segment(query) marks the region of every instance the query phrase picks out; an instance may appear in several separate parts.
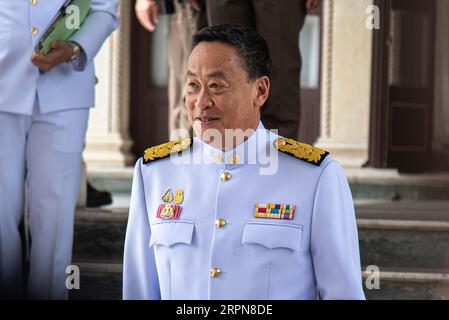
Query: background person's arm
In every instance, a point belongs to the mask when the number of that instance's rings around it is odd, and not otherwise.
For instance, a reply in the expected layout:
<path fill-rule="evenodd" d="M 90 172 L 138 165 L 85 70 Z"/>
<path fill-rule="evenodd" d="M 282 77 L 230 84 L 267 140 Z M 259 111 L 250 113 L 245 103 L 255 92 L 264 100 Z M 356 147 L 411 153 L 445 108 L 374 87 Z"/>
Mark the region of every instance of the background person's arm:
<path fill-rule="evenodd" d="M 135 10 L 137 18 L 143 27 L 152 33 L 154 31 L 158 22 L 158 16 L 160 11 L 160 7 L 159 3 L 155 0 L 137 0 L 135 6 Z"/>
<path fill-rule="evenodd" d="M 92 0 L 91 5 L 91 12 L 82 26 L 80 30 L 77 31 L 71 40 L 79 44 L 84 53 L 78 60 L 75 67 L 78 70 L 83 70 L 87 65 L 91 63 L 99 51 L 105 41 L 116 28 L 118 28 L 119 24 L 118 12 L 119 0 Z"/>
<path fill-rule="evenodd" d="M 306 4 L 307 12 L 311 13 L 312 12 L 317 9 L 318 9 L 321 4 L 321 0 L 307 0 Z"/>

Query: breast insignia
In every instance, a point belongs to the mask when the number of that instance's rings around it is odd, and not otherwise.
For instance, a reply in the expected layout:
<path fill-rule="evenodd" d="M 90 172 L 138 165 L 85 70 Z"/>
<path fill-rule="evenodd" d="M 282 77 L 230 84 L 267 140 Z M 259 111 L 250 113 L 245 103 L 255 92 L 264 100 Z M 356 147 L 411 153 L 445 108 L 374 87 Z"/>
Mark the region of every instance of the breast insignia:
<path fill-rule="evenodd" d="M 169 156 L 173 153 L 178 153 L 188 149 L 192 144 L 192 139 L 188 138 L 186 139 L 181 139 L 169 142 L 156 146 L 146 149 L 144 153 L 143 159 L 143 163 L 146 164 L 153 161 L 165 158 Z"/>
<path fill-rule="evenodd" d="M 274 219 L 280 219 L 293 220 L 295 211 L 296 205 L 290 204 L 276 204 L 272 203 L 268 204 L 263 204 L 257 203 L 254 216 L 255 218 Z"/>
<path fill-rule="evenodd" d="M 178 189 L 174 198 L 170 187 L 162 197 L 164 203 L 159 205 L 157 210 L 156 217 L 162 219 L 178 219 L 182 211 L 182 207 L 178 204 L 183 201 L 183 193 L 182 189 Z M 176 204 L 170 203 L 174 200 Z"/>
<path fill-rule="evenodd" d="M 184 198 L 183 193 L 185 192 L 182 189 L 178 189 L 176 193 L 174 198 L 174 202 L 177 204 L 181 204 L 183 202 Z"/>
<path fill-rule="evenodd" d="M 288 154 L 302 160 L 320 167 L 320 165 L 329 154 L 329 152 L 313 146 L 290 139 L 286 138 L 278 138 L 274 143 L 275 147 L 281 152 Z"/>
<path fill-rule="evenodd" d="M 163 196 L 162 199 L 165 203 L 169 203 L 173 201 L 173 195 L 171 191 L 171 189 L 168 189 Z"/>

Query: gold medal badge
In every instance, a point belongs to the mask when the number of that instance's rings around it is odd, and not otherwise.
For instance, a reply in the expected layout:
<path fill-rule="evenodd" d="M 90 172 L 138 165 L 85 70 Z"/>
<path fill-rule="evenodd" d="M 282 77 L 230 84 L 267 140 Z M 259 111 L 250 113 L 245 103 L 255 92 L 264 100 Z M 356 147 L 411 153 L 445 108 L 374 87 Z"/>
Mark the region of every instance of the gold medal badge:
<path fill-rule="evenodd" d="M 174 197 L 172 193 L 171 188 L 169 188 L 162 197 L 163 204 L 159 205 L 157 212 L 157 218 L 166 219 L 178 219 L 182 209 L 182 207 L 178 205 L 183 202 L 183 189 L 178 189 Z M 174 201 L 174 204 L 171 203 Z"/>
<path fill-rule="evenodd" d="M 183 191 L 182 189 L 178 189 L 176 193 L 174 198 L 174 202 L 177 204 L 181 204 L 182 203 L 184 198 L 183 195 Z"/>

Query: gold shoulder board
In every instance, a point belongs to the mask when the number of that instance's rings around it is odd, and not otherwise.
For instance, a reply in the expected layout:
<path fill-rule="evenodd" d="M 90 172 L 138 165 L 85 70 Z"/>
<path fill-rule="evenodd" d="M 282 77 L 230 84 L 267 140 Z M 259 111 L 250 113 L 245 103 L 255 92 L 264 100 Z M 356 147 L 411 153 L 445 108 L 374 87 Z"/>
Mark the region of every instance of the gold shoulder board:
<path fill-rule="evenodd" d="M 156 146 L 146 149 L 144 153 L 143 159 L 143 163 L 146 164 L 153 161 L 165 158 L 169 156 L 173 153 L 178 153 L 188 149 L 192 143 L 192 139 L 188 138 L 186 139 L 181 139 L 169 142 Z"/>
<path fill-rule="evenodd" d="M 298 142 L 294 140 L 285 138 L 278 138 L 274 143 L 275 147 L 280 151 L 317 166 L 320 166 L 323 161 L 329 154 L 329 152 L 312 146 L 304 143 Z"/>

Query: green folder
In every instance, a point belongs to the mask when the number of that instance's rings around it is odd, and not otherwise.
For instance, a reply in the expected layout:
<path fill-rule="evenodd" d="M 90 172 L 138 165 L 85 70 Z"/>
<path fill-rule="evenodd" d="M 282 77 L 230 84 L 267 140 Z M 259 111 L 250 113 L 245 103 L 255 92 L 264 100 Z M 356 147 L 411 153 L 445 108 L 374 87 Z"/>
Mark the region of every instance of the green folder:
<path fill-rule="evenodd" d="M 53 41 L 67 41 L 79 30 L 73 27 L 74 15 L 79 12 L 79 26 L 80 28 L 90 12 L 91 4 L 91 0 L 67 0 L 58 12 L 49 25 L 37 44 L 35 50 L 38 54 L 44 55 L 48 54 L 51 49 L 51 45 Z M 72 6 L 76 6 L 79 10 L 71 10 Z"/>

